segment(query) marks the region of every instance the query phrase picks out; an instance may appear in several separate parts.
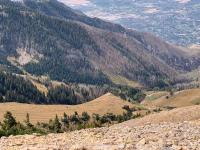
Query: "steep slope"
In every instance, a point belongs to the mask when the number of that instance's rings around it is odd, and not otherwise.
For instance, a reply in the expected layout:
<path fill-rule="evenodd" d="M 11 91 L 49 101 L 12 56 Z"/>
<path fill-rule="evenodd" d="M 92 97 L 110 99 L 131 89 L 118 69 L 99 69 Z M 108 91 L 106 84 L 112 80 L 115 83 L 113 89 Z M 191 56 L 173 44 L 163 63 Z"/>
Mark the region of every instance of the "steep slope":
<path fill-rule="evenodd" d="M 109 91 L 111 91 L 111 89 L 90 85 L 86 85 L 70 84 L 60 83 L 55 86 L 55 81 L 49 81 L 48 79 L 42 78 L 44 79 L 34 76 L 26 75 L 14 74 L 2 72 L 0 72 L 0 101 L 1 103 L 12 102 L 27 103 L 42 104 L 65 104 L 72 105 L 84 103 L 94 99 L 104 94 Z M 120 90 L 117 88 L 113 90 L 112 91 Z M 136 90 L 135 93 L 141 92 Z"/>
<path fill-rule="evenodd" d="M 11 102 L 16 101 L 21 103 L 26 102 L 26 103 L 30 103 L 34 101 L 36 103 L 44 103 L 45 101 L 45 97 L 32 83 L 28 80 L 23 79 L 25 78 L 18 77 L 14 75 L 0 72 L 0 102 Z"/>
<path fill-rule="evenodd" d="M 200 55 L 197 53 L 192 52 L 192 50 L 183 47 L 172 45 L 166 42 L 164 42 L 160 39 L 156 37 L 149 33 L 141 33 L 134 31 L 135 32 L 131 31 L 128 33 L 130 34 L 141 42 L 144 46 L 147 51 L 158 58 L 159 58 L 159 60 L 164 62 L 173 68 L 180 71 L 190 71 L 198 67 L 200 62 Z"/>
<path fill-rule="evenodd" d="M 19 3 L 15 3 L 7 0 L 2 0 L 0 3 L 1 7 L 0 20 L 0 43 L 0 53 L 4 64 L 8 63 L 6 59 L 14 61 L 23 67 L 27 71 L 33 74 L 40 75 L 48 75 L 53 79 L 60 81 L 93 84 L 113 84 L 109 76 L 121 76 L 126 80 L 137 81 L 143 85 L 151 87 L 156 86 L 162 87 L 176 80 L 179 71 L 187 71 L 199 66 L 198 59 L 195 61 L 179 49 L 158 39 L 145 33 L 140 33 L 131 30 L 127 30 L 120 26 L 94 18 L 90 18 L 79 12 L 73 10 L 55 0 L 39 0 L 35 1 L 31 0 L 25 0 Z"/>
<path fill-rule="evenodd" d="M 2 120 L 3 116 L 7 110 L 11 111 L 16 117 L 19 121 L 23 122 L 27 113 L 31 114 L 30 115 L 31 120 L 35 125 L 38 121 L 41 122 L 48 122 L 50 118 L 54 118 L 56 114 L 60 116 L 60 117 L 64 115 L 63 114 L 65 111 L 68 115 L 72 115 L 75 111 L 79 113 L 80 114 L 83 112 L 87 112 L 91 115 L 94 113 L 98 114 L 103 115 L 107 113 L 120 114 L 121 114 L 125 111 L 121 108 L 125 105 L 129 105 L 131 107 L 134 105 L 117 97 L 109 93 L 107 94 L 94 100 L 93 101 L 78 105 L 70 105 L 72 106 L 66 105 L 42 105 L 26 104 L 12 103 L 8 103 L 0 104 L 0 120 Z"/>
<path fill-rule="evenodd" d="M 179 118 L 185 115 L 190 117 L 189 118 L 177 119 L 178 122 L 174 121 L 170 122 L 164 122 L 156 123 L 154 122 L 146 124 L 135 125 L 134 122 L 138 122 L 139 120 L 132 120 L 126 123 L 131 123 L 124 125 L 123 123 L 109 127 L 81 130 L 68 133 L 58 134 L 51 134 L 46 136 L 28 135 L 4 138 L 0 139 L 0 144 L 3 150 L 6 149 L 14 149 L 18 150 L 23 149 L 29 149 L 33 150 L 40 149 L 59 149 L 63 150 L 67 149 L 74 150 L 80 149 L 89 150 L 106 150 L 110 149 L 121 150 L 146 150 L 165 149 L 180 150 L 185 149 L 189 149 L 198 150 L 200 146 L 199 139 L 200 129 L 199 124 L 200 126 L 200 114 L 199 114 L 192 118 L 188 114 L 196 113 L 200 107 L 190 107 L 182 109 L 177 109 L 176 112 L 174 111 L 169 112 L 169 114 L 175 114 L 174 118 L 177 117 Z M 162 119 L 167 116 L 160 114 L 152 115 L 154 121 L 155 120 L 162 115 Z M 176 115 L 177 111 L 181 115 L 181 116 Z"/>
<path fill-rule="evenodd" d="M 121 26 L 120 25 L 104 21 L 98 18 L 91 18 L 85 15 L 81 12 L 76 10 L 74 10 L 67 6 L 62 3 L 61 3 L 56 0 L 47 0 L 49 1 L 41 0 L 35 0 L 39 3 L 35 3 L 35 1 L 31 0 L 24 0 L 23 3 L 24 5 L 30 9 L 35 11 L 35 10 L 40 12 L 49 16 L 51 16 L 64 19 L 65 20 L 71 20 L 81 22 L 90 26 L 96 27 L 98 28 L 107 30 L 115 32 L 125 32 L 125 29 Z"/>
<path fill-rule="evenodd" d="M 85 23 L 87 25 L 106 30 L 114 32 L 124 33 L 122 34 L 128 35 L 140 42 L 144 47 L 145 50 L 158 57 L 173 68 L 184 71 L 185 70 L 190 71 L 198 66 L 200 62 L 199 57 L 194 56 L 193 54 L 190 58 L 188 57 L 189 49 L 185 51 L 180 47 L 176 47 L 165 42 L 154 36 L 149 33 L 143 33 L 123 28 L 122 26 L 101 20 L 97 18 L 93 18 L 87 17 L 87 16 L 64 5 L 56 1 L 52 0 L 51 0 L 47 3 L 40 3 L 40 5 L 37 5 L 29 0 L 24 0 L 25 5 L 31 9 L 35 9 L 47 15 L 58 17 L 63 19 L 76 21 Z"/>

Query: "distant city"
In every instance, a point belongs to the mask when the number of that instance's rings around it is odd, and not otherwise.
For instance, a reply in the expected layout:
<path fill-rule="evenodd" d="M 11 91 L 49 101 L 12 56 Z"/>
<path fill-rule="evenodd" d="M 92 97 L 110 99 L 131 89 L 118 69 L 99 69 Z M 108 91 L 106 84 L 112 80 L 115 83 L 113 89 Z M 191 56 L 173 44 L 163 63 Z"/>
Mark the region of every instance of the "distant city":
<path fill-rule="evenodd" d="M 117 23 L 119 23 L 125 27 L 135 29 L 141 31 L 150 32 L 155 34 L 165 40 L 169 42 L 177 44 L 177 45 L 190 46 L 200 45 L 200 4 L 199 0 L 138 0 L 97 0 L 83 1 L 83 0 L 78 3 L 71 3 L 71 7 L 82 11 L 86 14 L 92 17 L 97 17 Z"/>

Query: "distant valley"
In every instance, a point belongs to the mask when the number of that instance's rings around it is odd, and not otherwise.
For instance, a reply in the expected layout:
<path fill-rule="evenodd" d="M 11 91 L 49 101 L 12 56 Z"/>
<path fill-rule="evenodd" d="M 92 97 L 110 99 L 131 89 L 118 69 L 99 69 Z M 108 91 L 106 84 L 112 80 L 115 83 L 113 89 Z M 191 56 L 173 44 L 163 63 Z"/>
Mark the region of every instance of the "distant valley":
<path fill-rule="evenodd" d="M 149 1 L 143 0 L 92 0 L 84 2 L 78 4 L 73 1 L 71 2 L 62 1 L 70 4 L 74 8 L 82 11 L 88 15 L 93 17 L 97 17 L 117 23 L 129 28 L 135 29 L 141 31 L 150 32 L 167 41 L 179 45 L 189 46 L 200 45 L 200 19 L 199 14 L 200 6 L 198 0 L 147 0 Z"/>

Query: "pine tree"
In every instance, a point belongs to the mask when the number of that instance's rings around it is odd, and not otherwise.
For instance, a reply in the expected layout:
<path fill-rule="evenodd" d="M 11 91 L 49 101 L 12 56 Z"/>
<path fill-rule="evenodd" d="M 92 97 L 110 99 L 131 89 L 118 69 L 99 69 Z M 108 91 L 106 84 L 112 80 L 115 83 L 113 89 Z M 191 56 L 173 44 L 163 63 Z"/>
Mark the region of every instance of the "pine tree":
<path fill-rule="evenodd" d="M 81 120 L 85 122 L 85 123 L 89 121 L 90 119 L 90 117 L 87 112 L 83 112 L 82 115 Z"/>
<path fill-rule="evenodd" d="M 30 122 L 30 117 L 28 112 L 26 115 L 26 120 L 24 121 L 26 125 L 28 128 L 32 128 L 33 126 Z"/>
<path fill-rule="evenodd" d="M 3 102 L 4 100 L 2 94 L 0 92 L 0 102 Z"/>
<path fill-rule="evenodd" d="M 79 116 L 77 112 L 76 112 L 70 117 L 70 121 L 74 124 L 80 124 L 80 120 Z"/>
<path fill-rule="evenodd" d="M 69 125 L 69 118 L 65 112 L 61 121 L 63 122 L 64 127 L 70 126 Z"/>
<path fill-rule="evenodd" d="M 53 124 L 54 128 L 54 132 L 59 133 L 61 132 L 61 128 L 62 126 L 57 115 L 56 116 L 54 120 L 54 126 Z"/>
<path fill-rule="evenodd" d="M 17 123 L 11 112 L 7 111 L 5 115 L 4 114 L 4 118 L 3 122 L 2 127 L 4 130 L 8 130 L 17 125 Z"/>

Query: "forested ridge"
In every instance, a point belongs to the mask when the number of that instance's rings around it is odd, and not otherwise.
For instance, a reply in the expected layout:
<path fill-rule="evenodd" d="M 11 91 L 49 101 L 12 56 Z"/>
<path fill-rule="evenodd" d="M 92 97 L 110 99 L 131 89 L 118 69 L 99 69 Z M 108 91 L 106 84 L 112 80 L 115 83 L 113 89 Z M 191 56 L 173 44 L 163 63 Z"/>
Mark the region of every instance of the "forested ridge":
<path fill-rule="evenodd" d="M 34 87 L 30 81 L 25 81 L 23 78 L 14 76 L 12 74 L 8 73 L 9 74 L 0 72 L 0 101 L 3 102 L 13 102 L 13 101 L 30 103 L 34 101 L 35 103 L 39 103 L 44 101 L 45 100 L 45 96 L 36 89 L 36 87 Z"/>
<path fill-rule="evenodd" d="M 2 0 L 0 3 L 0 33 L 0 53 L 4 64 L 8 63 L 8 57 L 12 57 L 29 73 L 37 75 L 48 75 L 51 79 L 61 81 L 80 84 L 78 83 L 97 85 L 101 86 L 105 84 L 112 85 L 112 80 L 107 76 L 107 72 L 114 75 L 118 75 L 126 78 L 130 80 L 136 81 L 146 87 L 162 87 L 169 86 L 173 82 L 178 80 L 178 71 L 174 69 L 177 65 L 180 69 L 185 62 L 190 66 L 190 60 L 184 56 L 177 55 L 179 50 L 172 46 L 152 36 L 134 31 L 128 30 L 119 25 L 104 21 L 97 18 L 91 18 L 62 4 L 56 0 L 44 1 L 25 0 L 22 2 L 13 2 L 9 0 Z M 25 63 L 20 64 L 23 53 L 30 55 L 30 60 Z M 186 60 L 181 64 L 173 64 L 181 62 L 175 61 L 174 59 L 178 60 L 179 56 Z M 198 66 L 197 60 L 193 65 Z M 161 58 L 165 61 L 160 61 Z"/>
<path fill-rule="evenodd" d="M 47 95 L 46 95 L 37 89 L 37 87 L 33 85 L 31 81 L 25 78 L 18 75 L 12 74 L 10 73 L 0 72 L 0 102 L 18 102 L 23 103 L 46 104 L 61 104 L 74 105 L 84 103 L 90 101 L 99 97 L 109 92 L 113 93 L 115 95 L 120 97 L 125 100 L 132 102 L 134 102 L 142 100 L 145 96 L 143 92 L 141 90 L 124 86 L 112 86 L 108 85 L 100 86 L 85 85 L 71 84 L 65 85 L 65 84 L 53 87 L 50 83 L 44 83 L 47 85 L 45 85 L 48 89 Z"/>
<path fill-rule="evenodd" d="M 10 5 L 6 4 L 6 8 L 3 9 L 4 13 L 8 15 L 0 15 L 1 27 L 2 35 L 1 42 L 4 46 L 2 50 L 9 54 L 18 55 L 13 50 L 17 48 L 17 47 L 27 49 L 38 50 L 38 53 L 41 53 L 46 58 L 41 60 L 39 64 L 28 64 L 24 67 L 31 73 L 38 74 L 43 74 L 48 73 L 51 78 L 58 80 L 64 80 L 70 82 L 100 84 L 105 83 L 110 81 L 99 71 L 94 69 L 88 61 L 84 53 L 85 46 L 88 49 L 94 49 L 98 52 L 98 47 L 95 43 L 89 36 L 87 32 L 79 25 L 75 23 L 51 18 L 37 13 L 29 12 L 24 11 L 24 13 L 21 12 L 21 7 L 13 7 L 11 1 Z M 68 55 L 68 52 L 63 49 L 67 49 L 75 54 L 72 55 Z"/>

